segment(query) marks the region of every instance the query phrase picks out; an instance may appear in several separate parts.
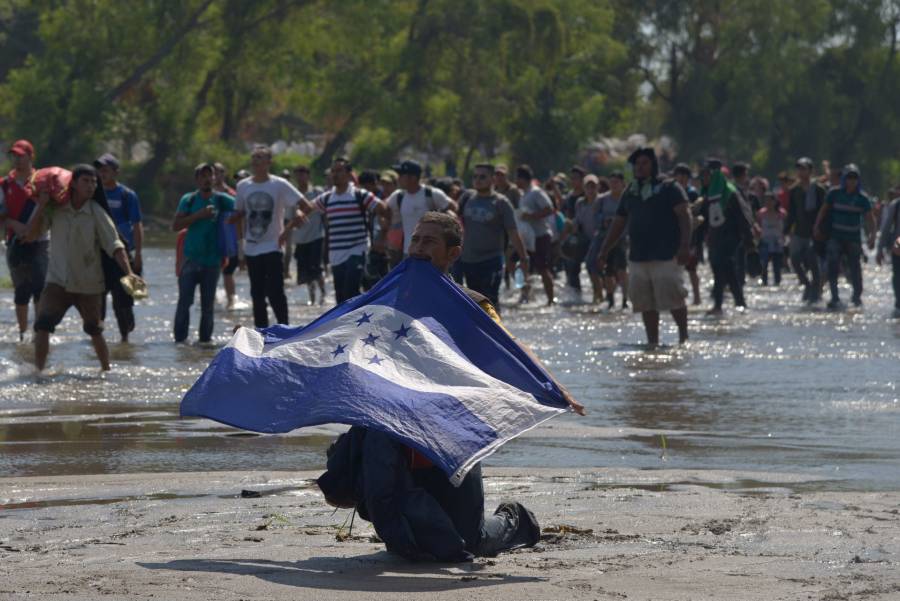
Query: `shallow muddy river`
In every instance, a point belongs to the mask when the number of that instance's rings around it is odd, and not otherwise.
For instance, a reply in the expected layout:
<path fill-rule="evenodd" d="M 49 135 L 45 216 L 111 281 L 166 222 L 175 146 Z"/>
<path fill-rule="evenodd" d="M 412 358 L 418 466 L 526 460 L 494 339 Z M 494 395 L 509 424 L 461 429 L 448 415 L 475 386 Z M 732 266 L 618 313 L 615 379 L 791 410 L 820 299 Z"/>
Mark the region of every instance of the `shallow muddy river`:
<path fill-rule="evenodd" d="M 644 349 L 640 319 L 625 311 L 602 312 L 588 305 L 504 307 L 504 321 L 546 364 L 588 409 L 588 417 L 563 416 L 509 444 L 487 460 L 488 465 L 551 467 L 614 467 L 749 470 L 808 475 L 817 488 L 867 490 L 900 489 L 900 321 L 891 319 L 890 270 L 869 265 L 865 268 L 865 309 L 838 313 L 801 307 L 794 276 L 787 273 L 780 289 L 748 285 L 748 313 L 727 312 L 724 318 L 708 319 L 700 308 L 691 309 L 691 343 L 685 348 Z M 0 290 L 0 476 L 176 471 L 317 469 L 324 465 L 324 449 L 339 427 L 327 426 L 279 436 L 263 436 L 235 430 L 210 421 L 178 418 L 178 402 L 217 350 L 172 343 L 171 327 L 177 293 L 171 249 L 147 249 L 144 266 L 152 297 L 136 306 L 137 326 L 130 345 L 120 345 L 114 320 L 107 321 L 114 370 L 103 377 L 73 309 L 52 338 L 49 371 L 39 379 L 32 370 L 32 345 L 18 343 L 10 289 Z M 225 344 L 234 323 L 252 323 L 249 306 L 229 313 L 218 305 L 215 342 Z M 291 323 L 306 323 L 319 314 L 321 308 L 306 306 L 306 290 L 290 286 Z M 671 321 L 664 319 L 663 342 L 676 340 Z M 239 275 L 239 296 L 248 301 L 247 276 Z M 195 339 L 199 313 L 193 313 L 191 339 Z"/>

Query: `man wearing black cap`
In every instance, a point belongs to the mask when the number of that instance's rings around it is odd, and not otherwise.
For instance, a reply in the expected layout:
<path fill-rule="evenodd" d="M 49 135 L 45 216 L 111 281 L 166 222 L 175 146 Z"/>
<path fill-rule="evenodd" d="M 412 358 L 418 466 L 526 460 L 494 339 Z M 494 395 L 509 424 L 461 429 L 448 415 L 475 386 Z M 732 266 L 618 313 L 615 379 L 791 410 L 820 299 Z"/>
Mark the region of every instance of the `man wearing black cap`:
<path fill-rule="evenodd" d="M 30 243 L 25 243 L 28 223 L 35 210 L 36 205 L 30 181 L 34 173 L 34 148 L 28 140 L 18 140 L 9 148 L 8 155 L 13 168 L 6 177 L 0 179 L 0 224 L 6 225 L 6 259 L 14 289 L 14 302 L 20 341 L 24 340 L 24 334 L 28 327 L 28 306 L 32 299 L 36 307 L 45 284 L 49 260 L 49 237 L 45 235 Z"/>
<path fill-rule="evenodd" d="M 142 274 L 142 260 L 143 230 L 141 208 L 137 194 L 131 189 L 117 181 L 120 166 L 118 158 L 107 152 L 94 161 L 94 166 L 98 171 L 111 215 L 124 242 L 134 274 Z M 121 337 L 123 343 L 127 343 L 130 332 L 134 330 L 135 322 L 133 309 L 134 303 L 133 297 L 125 291 L 120 282 L 116 281 L 111 284 L 113 307 Z M 105 319 L 106 307 L 106 296 L 104 296 L 102 313 Z"/>
<path fill-rule="evenodd" d="M 439 188 L 421 184 L 422 165 L 413 160 L 405 160 L 391 168 L 398 174 L 398 188 L 386 200 L 391 212 L 391 237 L 398 242 L 402 235 L 402 250 L 404 258 L 408 253 L 411 234 L 418 222 L 425 213 L 431 211 L 445 212 L 449 210 L 456 211 L 457 205 Z"/>
<path fill-rule="evenodd" d="M 690 241 L 691 219 L 685 192 L 677 182 L 661 179 L 655 151 L 651 148 L 638 148 L 628 159 L 633 168 L 634 180 L 625 191 L 619 203 L 616 216 L 604 241 L 597 258 L 598 270 L 604 268 L 610 251 L 619 240 L 627 224 L 630 242 L 629 255 L 629 293 L 634 311 L 642 314 L 648 343 L 652 346 L 659 344 L 659 315 L 661 311 L 670 311 L 678 327 L 680 344 L 688 340 L 686 297 L 687 292 L 683 284 L 683 272 L 690 255 Z"/>
<path fill-rule="evenodd" d="M 194 301 L 196 288 L 200 286 L 201 318 L 199 328 L 199 340 L 202 344 L 211 342 L 214 324 L 213 317 L 216 288 L 223 256 L 220 249 L 219 238 L 222 233 L 218 218 L 220 214 L 233 211 L 235 204 L 233 197 L 213 190 L 214 166 L 206 162 L 196 166 L 194 174 L 198 189 L 184 195 L 179 202 L 172 224 L 172 231 L 187 229 L 184 245 L 184 262 L 178 277 L 179 293 L 173 327 L 174 340 L 178 343 L 185 341 L 188 335 L 191 307 Z"/>
<path fill-rule="evenodd" d="M 861 230 L 864 224 L 869 249 L 875 249 L 876 224 L 872 204 L 868 196 L 862 190 L 859 167 L 851 163 L 842 169 L 841 187 L 831 189 L 825 198 L 825 202 L 819 212 L 814 228 L 814 235 L 817 240 L 827 240 L 826 249 L 827 265 L 831 299 L 828 305 L 828 309 L 837 309 L 842 307 L 838 289 L 838 276 L 842 262 L 846 265 L 853 290 L 852 302 L 856 307 L 862 304 L 861 296 L 863 291 L 862 272 L 860 261 L 862 254 L 860 238 Z"/>
<path fill-rule="evenodd" d="M 790 189 L 788 199 L 788 213 L 785 225 L 785 234 L 790 235 L 789 247 L 791 266 L 804 290 L 802 301 L 811 304 L 820 301 L 822 287 L 820 262 L 813 245 L 813 227 L 819 212 L 824 203 L 826 190 L 814 177 L 814 163 L 809 157 L 802 157 L 796 161 L 797 181 Z"/>
<path fill-rule="evenodd" d="M 71 306 L 77 309 L 83 321 L 83 331 L 89 335 L 102 369 L 110 370 L 109 351 L 102 333 L 101 303 L 106 289 L 106 281 L 100 253 L 111 256 L 126 275 L 134 277 L 123 243 L 119 238 L 115 225 L 103 206 L 105 199 L 98 187 L 98 176 L 92 165 L 78 165 L 72 170 L 68 202 L 50 201 L 48 193 L 40 193 L 37 200 L 38 205 L 25 240 L 32 241 L 49 228 L 52 237 L 47 284 L 41 297 L 34 326 L 35 332 L 35 364 L 39 371 L 44 369 L 49 351 L 49 337 Z M 52 202 L 52 208 L 46 208 Z"/>

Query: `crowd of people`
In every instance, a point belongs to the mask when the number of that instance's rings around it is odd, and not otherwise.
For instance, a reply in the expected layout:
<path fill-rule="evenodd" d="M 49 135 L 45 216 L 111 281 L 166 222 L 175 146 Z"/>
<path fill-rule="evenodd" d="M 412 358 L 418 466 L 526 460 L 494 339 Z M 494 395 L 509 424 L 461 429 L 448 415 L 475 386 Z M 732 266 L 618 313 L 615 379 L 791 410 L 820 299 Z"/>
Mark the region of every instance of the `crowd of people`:
<path fill-rule="evenodd" d="M 825 163 L 818 177 L 812 159 L 798 158 L 793 174 L 781 172 L 774 187 L 742 162 L 727 166 L 713 157 L 696 171 L 683 163 L 664 173 L 652 148 L 639 148 L 629 157 L 630 175 L 618 170 L 601 177 L 578 165 L 540 182 L 528 165 L 476 164 L 469 185 L 455 177 L 428 178 L 422 164 L 407 159 L 385 171 L 356 170 L 348 158 L 335 158 L 319 188 L 305 165 L 273 174 L 271 148 L 259 144 L 251 151 L 249 167 L 232 175 L 219 163 L 202 163 L 193 170 L 196 186 L 179 200 L 171 226 L 177 234 L 178 297 L 173 324 L 174 341 L 183 342 L 189 337 L 191 308 L 200 287 L 199 343 L 212 342 L 216 291 L 221 274 L 228 308 L 235 307 L 235 272 L 247 270 L 255 327 L 290 323 L 285 281 L 307 287 L 307 303 L 325 303 L 327 272 L 338 304 L 369 289 L 408 255 L 412 231 L 426 212 L 444 212 L 458 219 L 463 229 L 462 253 L 449 270 L 453 278 L 500 308 L 501 287 L 518 290 L 518 303 L 533 302 L 539 282 L 547 304 L 557 303 L 557 295 L 581 300 L 582 270 L 587 272 L 593 303 L 641 312 L 649 344 L 658 344 L 660 312 L 672 313 L 682 343 L 688 339 L 687 304 L 704 302 L 697 265 L 708 261 L 713 276 L 710 315 L 722 314 L 727 289 L 738 311 L 746 310 L 745 285 L 749 278 L 779 286 L 786 271 L 793 272 L 802 290 L 801 303 L 819 304 L 827 285 L 829 310 L 843 309 L 839 281 L 843 274 L 851 285 L 850 303 L 862 305 L 864 240 L 879 264 L 891 260 L 896 317 L 900 317 L 900 198 L 884 204 L 865 192 L 857 165 L 834 169 Z M 34 304 L 36 364 L 44 368 L 50 335 L 72 305 L 78 310 L 104 370 L 110 366 L 102 329 L 109 295 L 121 338 L 125 343 L 135 326 L 132 282 L 141 280 L 144 233 L 138 195 L 119 180 L 120 161 L 110 153 L 71 170 L 69 202 L 56 204 L 34 186 L 34 147 L 21 139 L 7 150 L 12 169 L 0 182 L 0 207 L 20 341 L 28 329 L 29 304 Z M 900 187 L 891 190 L 891 198 L 900 196 Z"/>

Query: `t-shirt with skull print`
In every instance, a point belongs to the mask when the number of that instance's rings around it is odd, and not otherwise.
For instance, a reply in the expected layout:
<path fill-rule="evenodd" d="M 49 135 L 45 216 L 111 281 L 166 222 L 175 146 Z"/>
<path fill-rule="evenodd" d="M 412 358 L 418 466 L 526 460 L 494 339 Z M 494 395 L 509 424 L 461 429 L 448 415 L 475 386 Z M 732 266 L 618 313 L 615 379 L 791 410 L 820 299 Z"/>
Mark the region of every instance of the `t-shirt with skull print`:
<path fill-rule="evenodd" d="M 284 229 L 284 220 L 286 215 L 290 217 L 290 213 L 303 196 L 290 182 L 280 176 L 270 175 L 268 180 L 262 183 L 254 182 L 252 178 L 241 180 L 237 185 L 236 209 L 244 212 L 245 256 L 255 256 L 280 251 L 278 240 Z"/>

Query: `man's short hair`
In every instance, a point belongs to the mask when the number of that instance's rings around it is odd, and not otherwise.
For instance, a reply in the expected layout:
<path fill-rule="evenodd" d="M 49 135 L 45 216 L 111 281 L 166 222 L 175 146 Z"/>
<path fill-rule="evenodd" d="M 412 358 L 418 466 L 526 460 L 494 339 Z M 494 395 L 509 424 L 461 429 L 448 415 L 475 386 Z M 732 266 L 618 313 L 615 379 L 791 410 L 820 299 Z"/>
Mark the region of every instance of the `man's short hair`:
<path fill-rule="evenodd" d="M 368 170 L 364 170 L 359 176 L 358 180 L 360 185 L 373 184 L 378 184 L 379 175 L 376 171 Z"/>
<path fill-rule="evenodd" d="M 218 171 L 225 172 L 226 170 L 224 165 L 220 162 L 216 162 L 212 164 L 217 172 Z"/>
<path fill-rule="evenodd" d="M 616 171 L 613 171 L 609 174 L 608 179 L 617 179 L 623 181 L 625 180 L 625 176 L 623 172 L 618 170 L 614 170 Z"/>
<path fill-rule="evenodd" d="M 305 173 L 309 174 L 310 173 L 310 169 L 308 166 L 304 165 L 299 165 L 294 168 L 294 172 L 297 173 Z"/>
<path fill-rule="evenodd" d="M 530 166 L 526 164 L 522 164 L 517 167 L 516 172 L 516 178 L 526 180 L 530 182 L 534 179 L 533 171 Z"/>
<path fill-rule="evenodd" d="M 204 171 L 208 171 L 212 174 L 216 173 L 215 172 L 215 167 L 212 163 L 204 162 L 197 165 L 194 170 L 194 174 L 195 178 L 199 176 L 200 173 Z"/>
<path fill-rule="evenodd" d="M 493 164 L 489 163 L 479 163 L 474 166 L 473 170 L 478 169 L 482 169 L 490 171 L 492 174 L 495 172 L 495 168 Z"/>
<path fill-rule="evenodd" d="M 418 223 L 420 224 L 432 224 L 436 225 L 441 229 L 441 233 L 448 247 L 460 246 L 462 243 L 462 230 L 458 220 L 448 214 L 435 211 L 429 211 L 424 214 Z"/>
<path fill-rule="evenodd" d="M 353 168 L 351 161 L 347 157 L 343 156 L 337 156 L 332 162 L 332 166 L 339 164 L 342 165 L 347 172 L 352 172 Z"/>
<path fill-rule="evenodd" d="M 672 173 L 676 176 L 680 175 L 684 175 L 690 178 L 693 174 L 689 166 L 685 163 L 680 163 L 675 166 Z"/>
<path fill-rule="evenodd" d="M 578 173 L 582 178 L 588 174 L 587 170 L 581 166 L 579 165 L 575 165 L 570 168 L 570 173 Z"/>
<path fill-rule="evenodd" d="M 73 185 L 81 176 L 88 175 L 95 178 L 99 177 L 98 176 L 97 171 L 92 165 L 86 164 L 78 164 L 72 168 L 71 181 Z"/>
<path fill-rule="evenodd" d="M 741 177 L 748 174 L 749 170 L 749 164 L 742 162 L 738 162 L 732 165 L 731 170 L 732 176 L 736 178 Z"/>
<path fill-rule="evenodd" d="M 251 155 L 264 154 L 267 158 L 271 160 L 273 156 L 271 148 L 269 146 L 261 144 L 255 144 L 251 152 Z"/>

